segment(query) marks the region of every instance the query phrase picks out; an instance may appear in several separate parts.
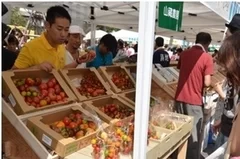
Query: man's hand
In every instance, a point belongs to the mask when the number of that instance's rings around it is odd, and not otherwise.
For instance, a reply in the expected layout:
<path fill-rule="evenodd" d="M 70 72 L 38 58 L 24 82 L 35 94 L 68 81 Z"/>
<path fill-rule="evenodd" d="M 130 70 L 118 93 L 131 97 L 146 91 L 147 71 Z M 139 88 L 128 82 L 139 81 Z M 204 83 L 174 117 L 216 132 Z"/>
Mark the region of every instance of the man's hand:
<path fill-rule="evenodd" d="M 48 62 L 44 62 L 42 63 L 37 66 L 38 68 L 47 72 L 51 72 L 52 70 L 53 68 L 54 70 L 54 66 L 50 63 Z"/>
<path fill-rule="evenodd" d="M 220 131 L 221 121 L 222 120 L 219 120 L 215 121 L 212 127 L 212 129 L 214 133 L 215 134 L 216 134 Z"/>

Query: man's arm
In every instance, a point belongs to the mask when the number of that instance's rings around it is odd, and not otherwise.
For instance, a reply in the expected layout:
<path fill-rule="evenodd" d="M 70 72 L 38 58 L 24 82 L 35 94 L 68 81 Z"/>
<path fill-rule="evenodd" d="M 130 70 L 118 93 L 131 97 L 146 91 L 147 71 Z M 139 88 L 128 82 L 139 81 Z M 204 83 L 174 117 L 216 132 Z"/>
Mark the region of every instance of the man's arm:
<path fill-rule="evenodd" d="M 213 64 L 213 60 L 211 56 L 207 54 L 206 58 L 207 58 L 206 60 L 204 72 L 204 83 L 206 87 L 210 86 L 211 84 L 211 76 L 213 73 L 214 68 Z"/>

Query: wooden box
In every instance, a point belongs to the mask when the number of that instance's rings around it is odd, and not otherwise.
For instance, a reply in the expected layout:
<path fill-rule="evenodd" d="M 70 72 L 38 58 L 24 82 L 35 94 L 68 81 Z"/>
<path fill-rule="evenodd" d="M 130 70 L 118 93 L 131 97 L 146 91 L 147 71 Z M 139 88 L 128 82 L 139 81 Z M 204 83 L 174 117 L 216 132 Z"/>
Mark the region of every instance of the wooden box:
<path fill-rule="evenodd" d="M 27 121 L 27 126 L 29 129 L 39 141 L 47 147 L 55 151 L 60 157 L 64 157 L 73 153 L 91 144 L 91 140 L 96 137 L 96 133 L 101 129 L 98 129 L 94 132 L 82 137 L 78 139 L 72 138 L 73 137 L 64 138 L 61 134 L 56 132 L 50 128 L 51 127 L 47 124 L 51 124 L 55 122 L 63 119 L 63 118 L 71 113 L 78 112 L 85 112 L 82 107 L 76 106 L 70 108 L 62 110 L 52 112 L 51 114 L 43 115 L 29 118 Z M 102 127 L 105 128 L 109 125 L 105 124 L 107 123 L 103 123 Z M 89 117 L 86 113 L 85 115 Z"/>
<path fill-rule="evenodd" d="M 53 70 L 53 71 L 49 73 L 45 71 L 39 70 L 18 70 L 14 71 L 8 71 L 2 72 L 3 86 L 3 93 L 6 99 L 10 102 L 13 109 L 14 109 L 15 113 L 19 115 L 32 112 L 59 106 L 65 105 L 65 104 L 73 102 L 77 100 L 75 96 L 56 70 Z M 27 77 L 36 78 L 47 79 L 55 77 L 57 81 L 68 97 L 67 101 L 36 108 L 33 106 L 29 106 L 25 101 L 23 97 L 20 93 L 18 89 L 15 85 L 13 81 L 13 80 L 20 79 L 29 78 Z"/>
<path fill-rule="evenodd" d="M 106 67 L 99 67 L 99 69 L 98 70 L 106 82 L 111 86 L 111 90 L 115 93 L 120 93 L 132 90 L 135 90 L 135 82 L 131 75 L 130 74 L 124 67 L 125 66 L 110 66 Z M 128 89 L 122 90 L 124 89 L 120 89 L 113 83 L 112 79 L 112 75 L 115 73 L 122 72 L 120 71 L 124 72 L 129 79 L 133 85 L 133 88 L 132 89 Z"/>
<path fill-rule="evenodd" d="M 179 145 L 183 139 L 186 139 L 191 133 L 193 125 L 193 117 L 175 113 L 164 113 L 163 116 L 159 116 L 159 122 L 161 122 L 161 118 L 162 120 L 164 116 L 167 117 L 168 117 L 168 121 L 174 121 L 176 128 L 173 130 L 168 129 L 164 128 L 165 124 L 165 122 L 161 123 L 158 124 L 163 126 L 164 127 L 159 126 L 155 126 L 157 131 L 164 132 L 168 135 L 167 136 L 161 140 L 153 140 L 160 143 L 157 147 L 158 150 L 161 150 L 156 153 L 156 156 L 162 156 L 162 157 L 167 154 L 169 150 L 174 149 L 176 145 Z"/>
<path fill-rule="evenodd" d="M 91 100 L 112 95 L 112 93 L 109 85 L 107 85 L 98 72 L 95 68 L 78 68 L 76 69 L 72 69 L 60 70 L 60 73 L 66 82 L 77 97 L 79 101 L 84 101 Z M 95 75 L 101 83 L 105 89 L 107 94 L 94 97 L 88 97 L 80 94 L 75 85 L 74 85 L 72 80 L 76 80 L 78 83 L 78 80 L 80 85 L 80 80 L 82 80 L 84 75 L 88 74 L 90 73 L 94 73 Z"/>
<path fill-rule="evenodd" d="M 108 104 L 115 104 L 121 107 L 128 108 L 134 110 L 134 105 L 131 104 L 123 100 L 116 95 L 111 95 L 113 96 L 109 97 L 93 100 L 91 101 L 87 101 L 83 103 L 83 107 L 86 108 L 84 107 L 89 107 L 95 111 L 104 122 L 109 123 L 114 119 L 112 118 L 99 109 L 99 108 Z"/>
<path fill-rule="evenodd" d="M 126 68 L 126 69 L 131 75 L 136 82 L 137 65 L 135 64 L 127 64 L 123 66 Z"/>

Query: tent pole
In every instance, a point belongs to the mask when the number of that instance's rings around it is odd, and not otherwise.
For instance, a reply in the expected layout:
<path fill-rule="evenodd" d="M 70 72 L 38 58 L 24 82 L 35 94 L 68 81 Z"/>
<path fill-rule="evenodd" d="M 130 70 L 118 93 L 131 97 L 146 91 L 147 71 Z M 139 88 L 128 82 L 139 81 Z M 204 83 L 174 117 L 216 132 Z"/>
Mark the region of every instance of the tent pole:
<path fill-rule="evenodd" d="M 173 44 L 173 36 L 170 36 L 169 46 L 170 48 Z"/>
<path fill-rule="evenodd" d="M 91 46 L 95 46 L 95 37 L 96 29 L 96 25 L 92 20 L 91 23 Z"/>
<path fill-rule="evenodd" d="M 149 118 L 149 108 L 151 84 L 152 70 L 153 47 L 154 41 L 155 18 L 156 16 L 156 1 L 140 1 L 139 24 L 139 28 L 138 30 L 139 36 L 137 64 L 137 71 L 136 94 L 135 116 L 134 137 L 137 140 L 134 140 L 134 146 L 133 159 L 146 159 L 147 141 L 148 126 Z"/>

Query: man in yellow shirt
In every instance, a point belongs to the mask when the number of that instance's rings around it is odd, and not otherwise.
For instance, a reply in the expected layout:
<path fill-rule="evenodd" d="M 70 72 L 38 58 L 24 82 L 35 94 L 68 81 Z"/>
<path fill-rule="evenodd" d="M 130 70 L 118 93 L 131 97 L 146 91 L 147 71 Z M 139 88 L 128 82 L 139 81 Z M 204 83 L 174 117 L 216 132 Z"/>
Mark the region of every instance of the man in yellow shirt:
<path fill-rule="evenodd" d="M 45 27 L 46 31 L 40 37 L 36 38 L 29 42 L 24 45 L 20 52 L 18 57 L 15 62 L 13 69 L 26 69 L 28 68 L 35 69 L 33 68 L 40 69 L 47 71 L 51 71 L 54 67 L 56 69 L 60 69 L 64 68 L 65 64 L 65 48 L 63 44 L 67 38 L 69 29 L 71 22 L 71 18 L 67 10 L 60 6 L 52 6 L 47 11 Z"/>

